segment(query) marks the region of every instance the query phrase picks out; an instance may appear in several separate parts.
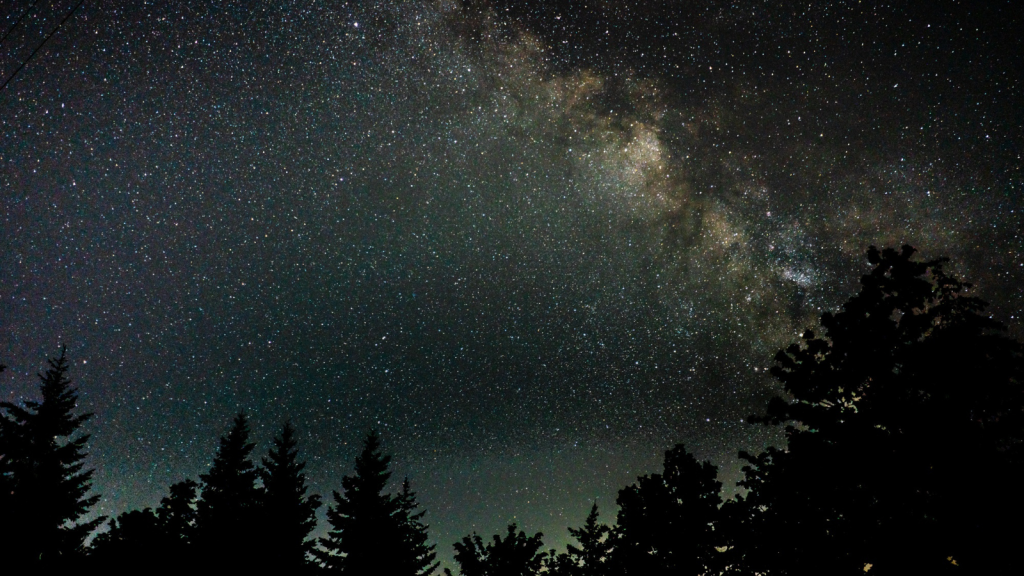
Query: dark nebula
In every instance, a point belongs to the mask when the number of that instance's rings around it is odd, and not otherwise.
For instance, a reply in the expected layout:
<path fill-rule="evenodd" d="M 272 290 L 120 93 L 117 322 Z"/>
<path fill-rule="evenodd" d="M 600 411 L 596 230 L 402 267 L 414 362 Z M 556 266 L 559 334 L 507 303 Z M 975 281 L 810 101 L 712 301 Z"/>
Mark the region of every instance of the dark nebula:
<path fill-rule="evenodd" d="M 13 401 L 35 393 L 35 371 L 65 341 L 94 435 L 90 443 L 104 515 L 156 503 L 169 484 L 205 470 L 234 413 L 248 412 L 263 454 L 284 419 L 294 420 L 317 492 L 338 489 L 367 429 L 379 429 L 401 475 L 411 476 L 443 557 L 463 533 L 496 533 L 511 519 L 558 547 L 596 499 L 610 515 L 617 488 L 658 467 L 663 451 L 678 442 L 722 466 L 726 486 L 736 480 L 736 450 L 756 450 L 780 437 L 743 421 L 779 389 L 765 373 L 774 352 L 853 292 L 869 247 L 913 244 L 926 257 L 946 255 L 1018 337 L 1024 308 L 1022 7 L 1019 2 L 694 0 L 689 2 L 341 2 L 243 0 L 175 2 L 86 2 L 0 94 L 0 357 L 6 364 L 0 397 Z M 0 71 L 9 76 L 77 2 L 41 2 L 0 45 Z M 0 23 L 6 32 L 33 2 L 4 3 Z"/>

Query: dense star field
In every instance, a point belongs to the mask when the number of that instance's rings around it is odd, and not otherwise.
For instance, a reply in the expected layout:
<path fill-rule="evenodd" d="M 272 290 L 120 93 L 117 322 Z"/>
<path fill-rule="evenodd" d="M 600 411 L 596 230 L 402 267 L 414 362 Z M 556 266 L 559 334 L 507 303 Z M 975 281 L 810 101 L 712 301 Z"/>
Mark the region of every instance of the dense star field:
<path fill-rule="evenodd" d="M 559 547 L 596 499 L 610 516 L 618 488 L 659 466 L 663 451 L 678 442 L 722 467 L 727 487 L 737 478 L 736 451 L 779 441 L 778 432 L 743 422 L 780 388 L 764 373 L 776 351 L 855 291 L 868 246 L 915 245 L 925 257 L 945 255 L 1019 338 L 1024 305 L 1022 8 L 1018 2 L 755 1 L 371 2 L 240 1 L 84 3 L 0 94 L 0 358 L 5 364 L 0 399 L 15 401 L 35 394 L 35 372 L 66 342 L 84 407 L 96 414 L 88 427 L 102 515 L 155 504 L 171 483 L 204 472 L 234 413 L 248 413 L 262 454 L 286 418 L 295 423 L 316 492 L 338 490 L 368 429 L 379 429 L 399 478 L 410 475 L 443 559 L 462 534 L 495 534 L 511 519 Z M 33 1 L 18 0 L 0 10 L 0 70 L 6 80 L 78 2 L 42 1 L 13 29 Z"/>

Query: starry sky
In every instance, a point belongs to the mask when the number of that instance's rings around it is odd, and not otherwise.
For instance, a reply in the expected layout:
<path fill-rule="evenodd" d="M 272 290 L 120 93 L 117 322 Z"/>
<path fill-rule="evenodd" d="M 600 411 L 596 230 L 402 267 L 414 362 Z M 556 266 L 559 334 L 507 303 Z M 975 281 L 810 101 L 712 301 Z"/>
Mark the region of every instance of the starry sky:
<path fill-rule="evenodd" d="M 765 373 L 774 352 L 855 291 L 867 246 L 915 245 L 927 257 L 946 255 L 1018 337 L 1024 307 L 1022 10 L 1019 2 L 702 0 L 472 1 L 211 0 L 128 2 L 86 1 L 0 94 L 0 359 L 12 368 L 1 377 L 0 398 L 13 401 L 34 395 L 36 370 L 66 342 L 84 408 L 96 413 L 88 427 L 102 514 L 156 504 L 169 484 L 205 471 L 233 414 L 245 410 L 262 454 L 286 418 L 296 423 L 314 490 L 327 495 L 350 469 L 367 429 L 380 430 L 398 476 L 410 475 L 444 558 L 452 542 L 468 532 L 495 533 L 512 520 L 558 547 L 596 499 L 610 516 L 617 489 L 658 467 L 663 451 L 678 442 L 719 465 L 727 486 L 737 479 L 736 451 L 779 442 L 778 433 L 742 422 L 779 389 Z M 11 0 L 0 5 L 0 70 L 6 79 L 74 7 L 78 0 Z"/>

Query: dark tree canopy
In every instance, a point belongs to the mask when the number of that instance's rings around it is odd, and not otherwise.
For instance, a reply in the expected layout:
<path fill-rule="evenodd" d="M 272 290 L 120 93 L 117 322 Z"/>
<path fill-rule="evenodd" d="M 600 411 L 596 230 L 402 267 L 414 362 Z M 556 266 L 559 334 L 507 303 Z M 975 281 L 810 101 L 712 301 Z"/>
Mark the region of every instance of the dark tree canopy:
<path fill-rule="evenodd" d="M 274 445 L 262 462 L 263 468 L 259 471 L 266 491 L 261 522 L 265 529 L 264 537 L 268 546 L 262 557 L 262 568 L 272 572 L 293 574 L 305 570 L 307 566 L 307 558 L 316 542 L 308 537 L 316 526 L 316 511 L 320 505 L 320 498 L 316 495 L 307 495 L 308 488 L 304 471 L 305 463 L 299 461 L 294 429 L 290 423 L 285 423 L 280 436 L 274 438 Z"/>
<path fill-rule="evenodd" d="M 750 570 L 782 574 L 861 574 L 869 564 L 871 574 L 942 573 L 1006 574 L 1016 542 L 1001 525 L 1022 512 L 1019 498 L 1000 499 L 990 504 L 980 497 L 991 493 L 991 478 L 1020 478 L 1024 404 L 1024 368 L 1020 344 L 1003 336 L 1004 327 L 984 314 L 985 303 L 968 293 L 971 286 L 945 274 L 945 260 L 914 261 L 914 250 L 906 245 L 901 251 L 871 249 L 867 256 L 875 270 L 862 278 L 862 289 L 836 313 L 821 316 L 822 336 L 808 330 L 801 343 L 779 353 L 773 373 L 783 384 L 791 400 L 773 399 L 760 422 L 787 423 L 788 451 L 771 450 L 759 456 L 741 455 L 749 461 L 743 485 L 751 491 L 729 514 L 734 518 L 740 561 Z"/>
<path fill-rule="evenodd" d="M 538 573 L 544 562 L 546 553 L 540 551 L 543 545 L 541 532 L 529 537 L 522 531 L 517 531 L 517 524 L 510 524 L 504 540 L 497 534 L 493 535 L 492 540 L 485 545 L 481 537 L 475 533 L 454 544 L 456 562 L 459 564 L 461 576 L 532 576 Z M 450 570 L 446 569 L 444 574 L 451 576 Z"/>
<path fill-rule="evenodd" d="M 422 514 L 414 512 L 417 507 L 414 495 L 406 482 L 401 494 L 395 495 L 385 492 L 391 477 L 389 469 L 390 456 L 382 454 L 379 436 L 372 431 L 366 439 L 362 452 L 356 459 L 354 475 L 342 478 L 343 493 L 333 492 L 334 504 L 328 509 L 327 516 L 332 528 L 327 537 L 320 540 L 321 547 L 314 555 L 328 571 L 349 574 L 392 574 L 396 576 L 418 576 L 432 573 L 435 568 L 433 546 L 426 545 L 426 527 L 420 521 Z"/>
<path fill-rule="evenodd" d="M 85 451 L 88 435 L 74 436 L 91 414 L 75 415 L 78 396 L 67 375 L 66 348 L 62 348 L 60 356 L 48 360 L 48 369 L 39 376 L 42 401 L 27 401 L 21 406 L 8 402 L 0 402 L 0 471 L 3 493 L 0 497 L 0 540 L 5 550 L 5 568 L 28 570 L 31 566 L 60 564 L 79 558 L 83 552 L 85 539 L 104 519 L 80 520 L 99 499 L 98 495 L 89 496 L 93 471 L 84 469 Z"/>
<path fill-rule="evenodd" d="M 159 574 L 175 574 L 194 569 L 195 562 L 201 561 L 192 548 L 196 526 L 196 493 L 198 485 L 193 481 L 187 480 L 170 486 L 169 495 L 161 499 L 160 505 L 155 511 L 148 508 L 123 513 L 110 523 L 109 530 L 97 536 L 91 546 L 91 568 L 128 573 L 142 571 Z"/>
<path fill-rule="evenodd" d="M 699 462 L 680 444 L 665 453 L 664 473 L 640 477 L 637 483 L 621 490 L 617 500 L 620 507 L 615 535 L 615 549 L 612 557 L 615 573 L 626 575 L 691 575 L 716 574 L 721 567 L 722 555 L 715 549 L 724 543 L 720 530 L 721 483 L 717 479 L 717 468 L 708 462 Z"/>
<path fill-rule="evenodd" d="M 169 553 L 178 557 L 187 556 L 191 546 L 195 544 L 197 524 L 197 497 L 198 485 L 195 481 L 188 479 L 170 486 L 169 495 L 162 498 L 157 513 L 158 517 L 168 539 L 167 545 Z"/>

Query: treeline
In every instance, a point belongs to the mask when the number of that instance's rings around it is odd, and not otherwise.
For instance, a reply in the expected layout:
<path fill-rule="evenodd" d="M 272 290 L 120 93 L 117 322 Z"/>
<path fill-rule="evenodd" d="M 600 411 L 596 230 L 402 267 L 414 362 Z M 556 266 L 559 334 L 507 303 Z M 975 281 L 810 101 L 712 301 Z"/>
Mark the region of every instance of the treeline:
<path fill-rule="evenodd" d="M 753 455 L 745 453 L 741 495 L 724 502 L 715 466 L 695 459 L 681 444 L 666 452 L 663 471 L 641 477 L 618 493 L 614 524 L 602 524 L 596 503 L 582 527 L 568 529 L 576 543 L 563 552 L 543 549 L 542 537 L 510 524 L 505 534 L 466 536 L 454 544 L 455 560 L 462 576 L 581 576 L 901 574 L 1018 574 L 1024 504 L 1014 484 L 1024 473 L 1024 348 L 984 311 L 986 304 L 970 294 L 970 286 L 944 273 L 945 260 L 915 261 L 910 246 L 900 250 L 868 251 L 874 270 L 862 278 L 862 288 L 838 313 L 822 315 L 820 336 L 808 329 L 801 341 L 778 353 L 772 374 L 782 382 L 788 397 L 772 399 L 764 414 L 751 417 L 751 423 L 784 427 L 788 446 Z M 92 472 L 83 468 L 87 436 L 75 435 L 89 415 L 75 415 L 76 393 L 67 376 L 64 352 L 40 375 L 42 400 L 0 404 L 0 562 L 15 573 L 92 565 L 117 572 L 252 571 L 258 573 L 423 576 L 437 573 L 436 551 L 408 479 L 397 493 L 388 493 L 392 474 L 376 433 L 368 435 L 351 476 L 345 476 L 327 508 L 328 536 L 313 540 L 320 497 L 310 494 L 291 425 L 285 424 L 267 455 L 256 464 L 245 415 L 239 415 L 221 441 L 208 474 L 173 485 L 157 508 L 123 512 L 86 546 L 106 519 L 82 520 L 99 497 L 89 495 Z"/>

